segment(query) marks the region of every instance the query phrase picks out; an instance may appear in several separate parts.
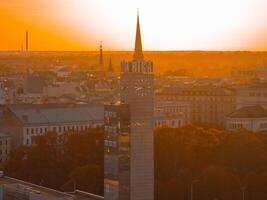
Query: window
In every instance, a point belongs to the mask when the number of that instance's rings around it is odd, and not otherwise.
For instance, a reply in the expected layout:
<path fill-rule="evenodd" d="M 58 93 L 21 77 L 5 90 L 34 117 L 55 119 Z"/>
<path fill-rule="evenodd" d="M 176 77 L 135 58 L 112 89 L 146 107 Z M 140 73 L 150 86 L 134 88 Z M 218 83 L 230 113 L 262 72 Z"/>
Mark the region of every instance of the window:
<path fill-rule="evenodd" d="M 110 188 L 109 184 L 105 184 L 105 192 L 110 192 Z"/>

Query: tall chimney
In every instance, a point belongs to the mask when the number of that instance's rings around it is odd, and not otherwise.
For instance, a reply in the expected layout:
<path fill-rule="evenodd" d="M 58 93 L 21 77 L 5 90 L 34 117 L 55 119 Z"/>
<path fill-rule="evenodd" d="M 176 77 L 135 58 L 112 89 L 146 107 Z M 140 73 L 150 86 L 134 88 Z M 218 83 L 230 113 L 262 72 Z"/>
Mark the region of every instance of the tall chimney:
<path fill-rule="evenodd" d="M 29 47 L 28 44 L 29 40 L 28 39 L 28 31 L 26 31 L 26 50 L 27 52 Z"/>

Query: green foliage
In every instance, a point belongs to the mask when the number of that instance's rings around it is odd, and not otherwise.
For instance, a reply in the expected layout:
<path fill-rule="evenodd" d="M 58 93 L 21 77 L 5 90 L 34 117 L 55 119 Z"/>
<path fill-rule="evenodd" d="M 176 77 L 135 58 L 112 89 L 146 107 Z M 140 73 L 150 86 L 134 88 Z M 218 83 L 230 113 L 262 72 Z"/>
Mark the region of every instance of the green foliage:
<path fill-rule="evenodd" d="M 56 189 L 63 189 L 70 190 L 67 186 L 75 179 L 76 189 L 85 189 L 86 191 L 98 194 L 102 194 L 103 174 L 103 131 L 100 127 L 95 129 L 91 129 L 79 132 L 71 132 L 58 137 L 56 133 L 49 133 L 45 135 L 36 137 L 34 139 L 35 145 L 28 147 L 21 147 L 15 150 L 11 153 L 9 161 L 6 166 L 6 173 L 10 176 L 19 178 L 33 183 L 42 185 Z M 85 182 L 88 177 L 91 181 Z"/>
<path fill-rule="evenodd" d="M 235 200 L 242 199 L 242 192 L 241 188 L 246 187 L 245 193 L 251 196 L 250 200 L 262 200 L 266 199 L 267 189 L 267 179 L 266 175 L 267 169 L 267 141 L 265 135 L 253 133 L 246 130 L 240 130 L 236 132 L 232 132 L 221 130 L 210 129 L 207 127 L 202 128 L 195 126 L 187 126 L 179 129 L 163 128 L 156 130 L 155 135 L 155 165 L 156 187 L 155 195 L 157 199 L 190 199 L 190 194 L 192 183 L 194 190 L 194 200 L 212 200 L 216 199 L 229 200 Z"/>
<path fill-rule="evenodd" d="M 267 200 L 267 137 L 262 134 L 253 133 L 246 130 L 240 130 L 235 132 L 231 132 L 207 126 L 202 127 L 194 126 L 187 126 L 179 129 L 167 128 L 162 128 L 155 131 L 155 199 L 159 200 L 172 199 L 187 200 L 191 198 L 191 188 L 193 188 L 193 200 L 241 200 L 243 189 L 247 200 Z M 75 132 L 69 133 L 58 138 L 56 134 L 52 133 L 39 137 L 35 138 L 35 145 L 31 147 L 22 147 L 13 151 L 6 167 L 6 171 L 10 176 L 15 177 L 35 183 L 65 191 L 72 191 L 76 188 L 97 194 L 103 195 L 103 130 L 99 128 L 80 132 Z"/>

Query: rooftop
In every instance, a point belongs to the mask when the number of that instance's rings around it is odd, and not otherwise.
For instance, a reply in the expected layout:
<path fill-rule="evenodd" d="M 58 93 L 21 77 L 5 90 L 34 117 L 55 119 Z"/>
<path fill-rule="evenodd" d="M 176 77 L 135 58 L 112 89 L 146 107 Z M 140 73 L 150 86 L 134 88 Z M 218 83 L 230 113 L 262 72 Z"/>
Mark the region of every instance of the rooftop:
<path fill-rule="evenodd" d="M 4 187 L 8 189 L 9 191 L 14 192 L 24 193 L 28 191 L 34 193 L 39 196 L 43 199 L 53 199 L 53 200 L 57 199 L 64 200 L 62 199 L 69 200 L 97 200 L 104 199 L 103 197 L 78 190 L 72 193 L 66 193 L 62 192 L 52 189 L 37 185 L 27 182 L 5 176 L 0 178 L 0 187 Z"/>
<path fill-rule="evenodd" d="M 80 122 L 99 121 L 103 121 L 104 106 L 100 104 L 91 104 L 79 105 L 67 104 L 65 105 L 12 105 L 8 106 L 9 110 L 24 124 L 36 124 L 59 123 L 65 123 Z"/>
<path fill-rule="evenodd" d="M 262 107 L 258 105 L 256 106 L 251 106 L 243 107 L 235 111 L 228 115 L 229 118 L 263 118 L 267 117 L 267 110 Z"/>

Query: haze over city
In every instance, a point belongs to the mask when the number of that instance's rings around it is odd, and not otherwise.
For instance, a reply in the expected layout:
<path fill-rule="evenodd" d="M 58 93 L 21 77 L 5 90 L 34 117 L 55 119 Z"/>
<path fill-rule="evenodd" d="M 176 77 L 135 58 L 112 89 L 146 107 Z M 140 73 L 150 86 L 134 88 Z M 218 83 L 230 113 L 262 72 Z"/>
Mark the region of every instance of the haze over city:
<path fill-rule="evenodd" d="M 267 49 L 267 12 L 266 14 L 267 1 L 263 0 L 203 0 L 199 1 L 193 0 L 144 0 L 57 0 L 29 0 L 25 1 L 17 0 L 0 1 L 1 41 L 0 50 L 18 50 L 24 47 L 24 31 L 30 31 L 30 43 L 32 51 L 41 50 L 77 50 L 81 51 L 88 50 L 96 50 L 100 40 L 104 42 L 106 50 L 132 50 L 134 41 L 134 27 L 131 25 L 134 23 L 137 9 L 139 9 L 142 19 L 142 24 L 141 29 L 145 27 L 142 32 L 144 40 L 144 50 L 239 50 L 262 51 Z M 45 37 L 46 43 L 42 42 Z"/>
<path fill-rule="evenodd" d="M 93 0 L 0 0 L 1 39 L 0 44 L 0 200 L 186 200 L 267 200 L 267 188 L 267 0 L 259 0 Z"/>

